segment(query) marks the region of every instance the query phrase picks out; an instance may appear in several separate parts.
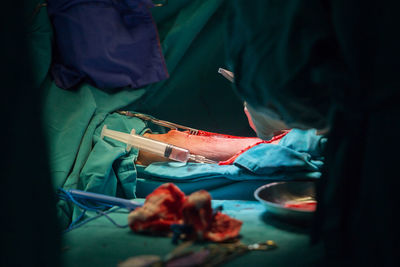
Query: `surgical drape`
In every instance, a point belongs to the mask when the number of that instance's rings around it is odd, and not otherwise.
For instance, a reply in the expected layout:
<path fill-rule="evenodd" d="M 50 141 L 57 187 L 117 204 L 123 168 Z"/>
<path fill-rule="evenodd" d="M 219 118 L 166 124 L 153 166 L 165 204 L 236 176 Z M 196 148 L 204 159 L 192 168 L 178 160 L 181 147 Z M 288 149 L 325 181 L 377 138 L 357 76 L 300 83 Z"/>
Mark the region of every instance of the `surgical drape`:
<path fill-rule="evenodd" d="M 277 1 L 261 1 L 232 1 L 233 11 L 228 29 L 228 51 L 235 74 L 237 92 L 252 106 L 283 120 L 290 125 L 319 127 L 324 120 L 329 122 L 331 130 L 329 134 L 326 156 L 326 170 L 319 189 L 319 201 L 315 233 L 325 241 L 329 263 L 336 265 L 351 264 L 398 266 L 399 260 L 397 256 L 399 229 L 395 214 L 400 201 L 396 196 L 400 185 L 396 175 L 398 171 L 398 152 L 400 148 L 398 139 L 400 111 L 398 106 L 400 82 L 397 75 L 400 68 L 400 40 L 397 27 L 399 23 L 399 3 L 394 1 L 351 1 L 339 0 L 325 1 L 321 0 L 303 1 L 299 0 Z"/>

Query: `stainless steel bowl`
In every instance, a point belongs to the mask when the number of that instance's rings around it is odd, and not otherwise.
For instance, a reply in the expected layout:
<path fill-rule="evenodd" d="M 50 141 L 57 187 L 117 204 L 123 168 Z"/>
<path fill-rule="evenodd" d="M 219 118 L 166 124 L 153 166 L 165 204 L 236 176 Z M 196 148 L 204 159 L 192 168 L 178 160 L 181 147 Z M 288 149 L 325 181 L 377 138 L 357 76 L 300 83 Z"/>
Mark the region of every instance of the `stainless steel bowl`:
<path fill-rule="evenodd" d="M 307 221 L 312 218 L 314 211 L 305 210 L 297 208 L 287 207 L 288 202 L 292 203 L 307 200 L 315 200 L 315 183 L 311 181 L 292 181 L 288 182 L 277 182 L 264 185 L 260 187 L 254 192 L 254 196 L 256 199 L 267 207 L 267 212 L 270 212 L 284 219 L 300 221 Z"/>

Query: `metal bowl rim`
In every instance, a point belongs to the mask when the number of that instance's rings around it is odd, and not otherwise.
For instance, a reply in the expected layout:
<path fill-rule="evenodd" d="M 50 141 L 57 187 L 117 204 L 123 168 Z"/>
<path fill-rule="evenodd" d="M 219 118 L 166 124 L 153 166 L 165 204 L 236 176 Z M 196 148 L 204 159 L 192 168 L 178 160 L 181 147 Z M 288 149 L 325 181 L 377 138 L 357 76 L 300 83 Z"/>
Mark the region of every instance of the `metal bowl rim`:
<path fill-rule="evenodd" d="M 288 183 L 283 181 L 281 182 L 275 182 L 263 185 L 264 186 L 261 186 L 254 191 L 254 196 L 257 200 L 265 205 L 274 207 L 301 213 L 304 214 L 310 214 L 316 212 L 314 211 L 310 211 L 293 208 L 287 207 L 284 206 L 273 202 L 267 201 L 263 199 L 259 196 L 259 192 L 265 189 L 266 188 L 278 185 L 279 184 L 283 184 Z"/>

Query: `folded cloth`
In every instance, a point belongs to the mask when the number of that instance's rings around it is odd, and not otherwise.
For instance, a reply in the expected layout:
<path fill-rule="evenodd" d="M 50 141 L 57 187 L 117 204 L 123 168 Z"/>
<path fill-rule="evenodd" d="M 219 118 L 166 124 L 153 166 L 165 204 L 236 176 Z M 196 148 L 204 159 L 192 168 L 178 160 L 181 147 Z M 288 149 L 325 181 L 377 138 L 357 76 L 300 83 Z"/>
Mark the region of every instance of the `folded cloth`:
<path fill-rule="evenodd" d="M 157 30 L 149 9 L 153 5 L 151 0 L 123 0 L 119 1 L 107 0 L 48 0 L 48 13 L 54 28 L 56 44 L 51 72 L 57 86 L 66 89 L 72 88 L 84 80 L 100 88 L 115 88 L 128 86 L 136 88 L 168 78 L 166 67 L 159 42 Z"/>

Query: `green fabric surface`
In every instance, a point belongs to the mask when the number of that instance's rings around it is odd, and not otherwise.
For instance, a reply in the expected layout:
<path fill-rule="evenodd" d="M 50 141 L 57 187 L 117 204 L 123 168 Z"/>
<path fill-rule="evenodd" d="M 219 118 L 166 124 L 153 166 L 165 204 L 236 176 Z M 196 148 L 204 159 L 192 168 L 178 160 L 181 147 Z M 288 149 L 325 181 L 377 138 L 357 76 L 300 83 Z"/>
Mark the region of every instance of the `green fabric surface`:
<path fill-rule="evenodd" d="M 220 0 L 195 1 L 169 1 L 165 7 L 151 9 L 158 28 L 162 47 L 170 77 L 166 80 L 149 86 L 145 95 L 140 101 L 129 106 L 133 110 L 150 114 L 158 118 L 167 120 L 195 128 L 216 132 L 236 135 L 251 136 L 255 135 L 248 125 L 243 109 L 243 105 L 238 96 L 233 92 L 230 82 L 217 73 L 218 67 L 224 67 L 226 60 L 225 49 L 226 45 L 222 39 L 225 29 L 226 1 Z"/>
<path fill-rule="evenodd" d="M 136 159 L 138 154 L 138 150 L 133 148 L 128 152 L 124 143 L 105 137 L 100 139 L 102 128 L 106 125 L 108 129 L 124 132 L 129 132 L 134 128 L 137 134 L 141 134 L 148 129 L 142 120 L 114 113 L 112 114 L 100 114 L 93 119 L 89 129 L 90 133 L 85 133 L 84 139 L 88 140 L 87 148 L 91 149 L 85 161 L 79 161 L 82 166 L 80 170 L 71 173 L 63 187 L 67 189 L 76 188 L 87 191 L 126 198 L 136 198 L 136 168 L 133 163 Z M 60 216 L 63 221 L 63 226 L 66 227 L 69 222 L 70 214 L 70 206 L 61 200 L 59 203 L 60 209 L 64 212 L 63 216 Z M 74 206 L 74 216 L 72 216 L 72 221 L 82 213 Z"/>
<path fill-rule="evenodd" d="M 293 224 L 272 217 L 258 201 L 231 201 L 213 200 L 213 206 L 223 205 L 223 213 L 243 221 L 241 232 L 241 241 L 246 244 L 254 243 L 273 239 L 278 244 L 278 249 L 266 252 L 258 251 L 248 253 L 225 264 L 224 266 L 311 266 L 316 264 L 322 256 L 321 247 L 310 246 L 307 227 Z M 116 266 L 120 262 L 134 256 L 148 254 L 164 256 L 175 247 L 171 242 L 171 238 L 135 234 L 128 228 L 118 228 L 105 218 L 101 217 L 69 232 L 64 235 L 63 256 L 65 266 L 82 266 L 89 267 Z M 112 213 L 111 218 L 121 225 L 127 225 L 127 213 L 120 212 Z"/>
<path fill-rule="evenodd" d="M 170 76 L 168 80 L 137 89 L 125 88 L 109 90 L 100 90 L 87 84 L 83 84 L 75 90 L 71 91 L 62 90 L 55 85 L 48 73 L 52 56 L 52 48 L 54 44 L 52 26 L 48 18 L 46 7 L 40 8 L 33 17 L 28 37 L 34 66 L 35 83 L 43 92 L 43 111 L 44 131 L 47 138 L 50 167 L 54 188 L 76 188 L 125 197 L 134 197 L 136 172 L 132 163 L 131 167 L 126 159 L 122 164 L 118 159 L 126 156 L 122 149 L 109 154 L 112 149 L 95 143 L 95 131 L 102 127 L 104 120 L 115 110 L 124 109 L 145 112 L 159 118 L 193 127 L 230 134 L 245 135 L 253 135 L 243 111 L 242 103 L 230 88 L 230 83 L 217 73 L 217 69 L 225 63 L 224 45 L 221 38 L 224 28 L 224 0 L 199 1 L 172 1 L 165 6 L 152 9 Z M 59 212 L 63 227 L 70 223 L 72 210 L 70 206 L 60 203 Z M 32 9 L 39 3 L 31 0 Z M 106 155 L 99 162 L 100 154 Z M 131 131 L 127 127 L 123 131 Z M 129 171 L 124 172 L 127 167 Z"/>
<path fill-rule="evenodd" d="M 311 1 L 291 0 L 282 2 L 258 0 L 252 1 L 238 0 L 229 2 L 230 12 L 226 33 L 227 39 L 227 53 L 229 64 L 235 74 L 235 88 L 241 96 L 251 107 L 276 119 L 282 120 L 291 128 L 314 128 L 321 129 L 327 126 L 327 117 L 330 101 L 331 72 L 334 68 L 337 58 L 334 48 L 336 44 L 332 37 L 333 30 L 326 13 L 324 1 Z"/>
<path fill-rule="evenodd" d="M 30 56 L 31 56 L 34 68 L 32 69 L 33 75 L 34 88 L 38 88 L 43 83 L 46 78 L 51 63 L 52 55 L 53 31 L 47 14 L 47 10 L 45 7 L 39 8 L 33 5 L 41 2 L 39 1 L 29 0 L 30 8 L 32 8 L 28 14 L 31 22 L 31 26 L 28 33 L 28 47 L 30 50 Z"/>

